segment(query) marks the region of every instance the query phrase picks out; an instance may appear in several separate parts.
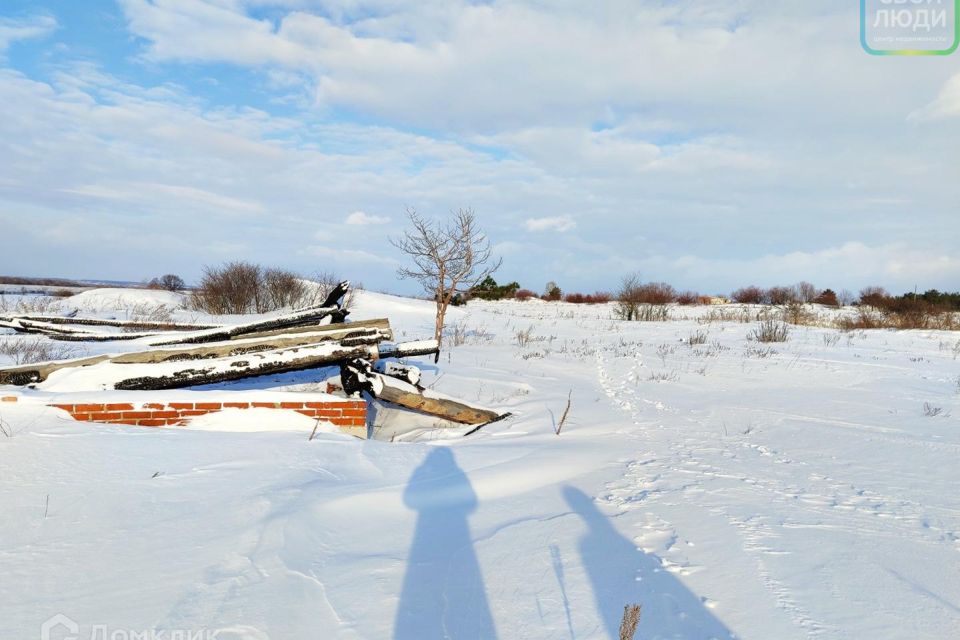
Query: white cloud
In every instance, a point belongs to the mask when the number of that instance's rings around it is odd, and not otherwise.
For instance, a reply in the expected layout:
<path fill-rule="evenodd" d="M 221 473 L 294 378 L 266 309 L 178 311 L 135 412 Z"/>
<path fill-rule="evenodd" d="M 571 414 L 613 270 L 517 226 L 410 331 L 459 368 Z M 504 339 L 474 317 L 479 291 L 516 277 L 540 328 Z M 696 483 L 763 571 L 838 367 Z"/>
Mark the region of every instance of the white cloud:
<path fill-rule="evenodd" d="M 942 118 L 960 116 L 960 73 L 950 78 L 942 87 L 937 98 L 929 104 L 909 114 L 908 120 L 914 122 L 928 120 L 934 120 Z"/>
<path fill-rule="evenodd" d="M 530 218 L 525 221 L 525 226 L 528 231 L 535 232 L 552 230 L 560 232 L 566 232 L 576 228 L 576 221 L 569 215 L 554 217 Z"/>
<path fill-rule="evenodd" d="M 160 78 L 186 71 L 199 81 L 145 87 L 120 80 L 94 65 L 64 62 L 68 47 L 42 58 L 46 82 L 0 67 L 0 167 L 0 218 L 18 231 L 0 235 L 0 251 L 15 265 L 43 254 L 51 270 L 67 273 L 80 264 L 102 265 L 75 240 L 51 250 L 40 229 L 74 239 L 70 218 L 142 241 L 134 251 L 118 251 L 115 265 L 166 264 L 188 276 L 208 259 L 207 245 L 245 247 L 249 258 L 310 272 L 326 261 L 349 263 L 349 277 L 380 287 L 399 287 L 389 265 L 370 256 L 393 256 L 382 225 L 409 204 L 432 218 L 466 205 L 476 209 L 484 230 L 506 253 L 505 276 L 532 288 L 554 278 L 566 289 L 610 288 L 628 270 L 702 290 L 739 286 L 759 275 L 851 288 L 861 279 L 891 287 L 910 277 L 943 289 L 953 266 L 923 256 L 947 256 L 960 239 L 956 216 L 959 124 L 956 69 L 902 59 L 898 65 L 863 54 L 849 28 L 858 18 L 856 5 L 828 0 L 776 4 L 763 0 L 681 0 L 653 3 L 618 0 L 582 3 L 355 0 L 120 0 L 129 28 Z M 247 93 L 228 90 L 230 81 L 245 82 L 263 98 L 258 108 L 214 102 Z M 857 259 L 828 255 L 850 237 L 871 249 Z M 16 24 L 16 39 L 48 33 L 55 23 Z M 362 252 L 342 244 L 345 227 L 363 237 Z M 247 75 L 217 74 L 219 61 L 247 68 Z M 225 90 L 204 93 L 205 74 L 217 75 Z M 840 270 L 831 274 L 816 265 L 819 258 Z M 907 123 L 907 114 L 938 96 Z M 928 117 L 936 126 L 912 126 Z M 0 35 L 0 49 L 14 40 Z M 912 261 L 893 261 L 898 251 Z"/>
<path fill-rule="evenodd" d="M 374 225 L 382 225 L 390 222 L 390 218 L 385 216 L 372 215 L 362 211 L 355 211 L 348 215 L 345 221 L 347 225 L 365 226 Z"/>
<path fill-rule="evenodd" d="M 0 17 L 0 55 L 15 41 L 46 36 L 56 30 L 58 23 L 54 17 L 46 15 L 37 15 L 28 18 L 16 19 Z"/>

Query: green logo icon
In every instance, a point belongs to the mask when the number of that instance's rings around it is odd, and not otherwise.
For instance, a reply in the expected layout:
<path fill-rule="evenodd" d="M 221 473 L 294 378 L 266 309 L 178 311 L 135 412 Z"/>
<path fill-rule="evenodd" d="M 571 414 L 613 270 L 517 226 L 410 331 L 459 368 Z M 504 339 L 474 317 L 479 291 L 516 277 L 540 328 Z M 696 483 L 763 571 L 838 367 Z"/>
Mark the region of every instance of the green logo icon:
<path fill-rule="evenodd" d="M 948 55 L 956 51 L 960 42 L 960 0 L 861 0 L 861 43 L 865 51 L 873 55 Z"/>

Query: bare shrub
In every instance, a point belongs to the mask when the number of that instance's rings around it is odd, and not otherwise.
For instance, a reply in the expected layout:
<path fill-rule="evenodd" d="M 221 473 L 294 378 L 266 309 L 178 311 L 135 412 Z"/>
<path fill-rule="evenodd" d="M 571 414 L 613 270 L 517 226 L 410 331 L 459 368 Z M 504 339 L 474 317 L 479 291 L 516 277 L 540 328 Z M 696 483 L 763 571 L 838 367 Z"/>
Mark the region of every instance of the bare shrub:
<path fill-rule="evenodd" d="M 173 274 L 164 274 L 166 275 L 151 279 L 146 286 L 151 289 L 165 290 L 174 292 L 182 290 L 187 286 L 184 281 L 180 276 Z"/>
<path fill-rule="evenodd" d="M 745 350 L 744 357 L 751 358 L 765 359 L 777 354 L 777 351 L 770 347 L 753 347 Z"/>
<path fill-rule="evenodd" d="M 526 330 L 519 330 L 519 329 L 515 331 L 515 339 L 519 347 L 523 347 L 527 346 L 533 339 L 533 326 L 529 326 Z"/>
<path fill-rule="evenodd" d="M 199 286 L 191 296 L 195 308 L 215 315 L 232 314 L 261 313 L 265 311 L 264 307 L 266 296 L 262 286 L 262 268 L 258 265 L 243 261 L 234 261 L 218 267 L 205 266 Z"/>
<path fill-rule="evenodd" d="M 954 330 L 960 329 L 960 320 L 956 314 L 942 307 L 937 307 L 919 298 L 903 298 L 881 297 L 877 294 L 867 294 L 868 304 L 862 302 L 855 317 L 841 319 L 838 324 L 842 330 L 865 329 L 921 329 Z"/>
<path fill-rule="evenodd" d="M 856 300 L 856 298 L 852 292 L 846 289 L 842 289 L 837 295 L 839 304 L 841 306 L 849 306 L 853 304 Z"/>
<path fill-rule="evenodd" d="M 805 303 L 812 303 L 819 294 L 818 289 L 813 284 L 803 281 L 794 286 L 795 297 L 797 301 Z"/>
<path fill-rule="evenodd" d="M 838 322 L 838 327 L 844 331 L 851 331 L 859 329 L 869 329 L 884 328 L 886 323 L 881 313 L 873 308 L 866 306 L 860 306 L 857 310 L 857 315 L 853 317 L 847 317 L 841 318 Z"/>
<path fill-rule="evenodd" d="M 797 302 L 792 302 L 783 309 L 782 315 L 785 322 L 796 325 L 810 325 L 815 324 L 817 320 L 817 316 L 808 309 L 803 303 Z"/>
<path fill-rule="evenodd" d="M 218 315 L 228 314 L 264 313 L 287 308 L 302 308 L 321 304 L 340 281 L 333 274 L 321 273 L 311 279 L 305 279 L 292 271 L 241 261 L 235 261 L 216 267 L 206 266 L 199 285 L 191 295 L 191 304 L 195 309 Z M 349 307 L 353 295 L 348 293 L 343 306 Z"/>
<path fill-rule="evenodd" d="M 774 305 L 786 305 L 797 301 L 797 297 L 795 291 L 792 287 L 786 287 L 779 286 L 768 289 L 765 295 L 766 301 Z"/>
<path fill-rule="evenodd" d="M 748 286 L 734 291 L 731 295 L 731 299 L 738 303 L 747 304 L 760 304 L 764 301 L 766 293 L 760 288 L 756 286 Z"/>
<path fill-rule="evenodd" d="M 838 296 L 833 290 L 828 288 L 822 291 L 814 298 L 813 303 L 826 306 L 836 307 L 841 306 L 839 300 Z"/>
<path fill-rule="evenodd" d="M 701 324 L 710 324 L 716 322 L 732 322 L 747 323 L 757 319 L 757 315 L 750 312 L 748 308 L 741 307 L 732 309 L 718 308 L 711 309 L 709 313 L 697 320 Z"/>
<path fill-rule="evenodd" d="M 927 402 L 924 402 L 924 415 L 927 417 L 935 417 L 942 414 L 943 410 L 941 407 L 934 406 Z"/>
<path fill-rule="evenodd" d="M 74 296 L 74 292 L 68 289 L 57 289 L 50 291 L 49 296 L 56 298 L 66 298 Z"/>
<path fill-rule="evenodd" d="M 272 310 L 290 307 L 299 307 L 308 296 L 308 284 L 296 274 L 289 271 L 276 268 L 267 268 L 262 271 L 262 286 L 264 290 L 265 306 Z"/>
<path fill-rule="evenodd" d="M 664 322 L 669 320 L 669 310 L 665 305 L 653 304 L 642 304 L 637 307 L 635 316 L 633 319 L 638 321 L 657 322 Z"/>
<path fill-rule="evenodd" d="M 616 316 L 625 320 L 668 320 L 668 313 L 665 305 L 676 300 L 676 292 L 673 287 L 665 283 L 642 283 L 638 274 L 629 274 L 622 279 L 621 286 L 616 295 L 617 305 L 615 312 Z"/>
<path fill-rule="evenodd" d="M 657 382 L 671 382 L 679 379 L 679 374 L 675 371 L 663 371 L 661 372 L 653 372 L 648 376 L 648 381 Z"/>
<path fill-rule="evenodd" d="M 681 305 L 686 306 L 690 306 L 700 304 L 702 304 L 701 299 L 703 298 L 698 293 L 691 291 L 685 291 L 676 295 L 676 302 Z"/>
<path fill-rule="evenodd" d="M 0 342 L 0 355 L 6 356 L 12 359 L 16 365 L 29 364 L 40 362 L 69 359 L 77 356 L 82 351 L 75 346 L 56 343 L 42 337 L 14 337 L 14 338 Z"/>
<path fill-rule="evenodd" d="M 460 346 L 466 343 L 467 332 L 468 333 L 466 320 L 461 320 L 454 323 L 444 330 L 445 335 L 449 337 L 452 344 L 452 346 Z"/>
<path fill-rule="evenodd" d="M 861 290 L 859 296 L 859 304 L 869 306 L 880 307 L 885 299 L 889 298 L 889 294 L 883 287 L 875 286 L 868 286 Z"/>
<path fill-rule="evenodd" d="M 597 292 L 593 294 L 585 294 L 575 293 L 567 294 L 563 297 L 565 302 L 576 304 L 602 304 L 610 301 L 612 297 L 611 294 L 604 292 Z"/>
<path fill-rule="evenodd" d="M 54 297 L 41 295 L 30 297 L 23 297 L 13 305 L 13 310 L 18 313 L 31 314 L 43 314 L 52 313 L 58 311 L 60 307 L 60 299 Z"/>
<path fill-rule="evenodd" d="M 675 289 L 669 284 L 661 282 L 652 282 L 641 285 L 636 293 L 638 302 L 657 305 L 665 305 L 674 302 L 677 296 Z"/>
<path fill-rule="evenodd" d="M 694 332 L 689 335 L 686 341 L 687 345 L 691 347 L 698 345 L 701 345 L 706 343 L 708 339 L 708 333 L 705 331 L 699 330 Z"/>
<path fill-rule="evenodd" d="M 620 288 L 616 294 L 617 304 L 615 310 L 615 315 L 621 319 L 630 321 L 634 320 L 640 303 L 638 293 L 641 282 L 638 274 L 629 274 L 622 279 Z"/>
<path fill-rule="evenodd" d="M 533 291 L 526 289 L 519 289 L 514 295 L 514 299 L 521 301 L 526 301 L 532 298 L 536 298 L 537 296 Z"/>
<path fill-rule="evenodd" d="M 550 301 L 559 301 L 562 297 L 562 291 L 558 285 L 552 281 L 545 286 L 544 293 L 541 297 L 543 300 Z"/>
<path fill-rule="evenodd" d="M 748 338 L 762 343 L 780 343 L 788 341 L 789 329 L 786 323 L 772 318 L 765 318 L 760 321 L 755 329 L 748 334 Z"/>

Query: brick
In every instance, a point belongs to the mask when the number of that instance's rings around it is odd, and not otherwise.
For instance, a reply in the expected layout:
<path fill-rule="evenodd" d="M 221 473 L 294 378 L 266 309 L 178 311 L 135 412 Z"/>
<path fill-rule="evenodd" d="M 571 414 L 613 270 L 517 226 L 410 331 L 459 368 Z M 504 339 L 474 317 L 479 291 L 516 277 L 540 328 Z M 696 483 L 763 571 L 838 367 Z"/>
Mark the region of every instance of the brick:
<path fill-rule="evenodd" d="M 179 415 L 182 417 L 191 417 L 193 416 L 204 415 L 211 412 L 203 410 L 185 410 L 183 411 L 179 411 Z"/>
<path fill-rule="evenodd" d="M 196 409 L 215 410 L 220 410 L 222 407 L 222 403 L 196 403 L 195 406 Z"/>
<path fill-rule="evenodd" d="M 331 402 L 327 405 L 331 408 L 338 408 L 343 409 L 354 408 L 362 403 L 356 401 L 346 401 L 342 402 Z"/>
<path fill-rule="evenodd" d="M 352 418 L 353 423 L 352 421 L 353 426 L 365 426 L 366 424 L 366 420 L 365 418 L 355 417 L 356 418 Z"/>
<path fill-rule="evenodd" d="M 96 412 L 91 414 L 89 420 L 101 422 L 114 420 L 120 418 L 121 414 L 116 412 Z"/>
<path fill-rule="evenodd" d="M 74 411 L 81 412 L 100 412 L 104 411 L 104 404 L 78 404 L 74 406 Z"/>
<path fill-rule="evenodd" d="M 342 412 L 343 416 L 348 417 L 359 417 L 366 418 L 367 413 L 366 408 L 352 408 L 350 409 L 344 409 Z"/>
<path fill-rule="evenodd" d="M 279 406 L 283 409 L 300 409 L 304 407 L 304 402 L 281 402 Z"/>
<path fill-rule="evenodd" d="M 147 419 L 153 417 L 152 412 L 150 411 L 125 411 L 120 414 L 120 419 L 127 420 L 131 420 Z"/>
<path fill-rule="evenodd" d="M 153 411 L 149 417 L 155 419 L 179 419 L 181 416 L 181 412 L 177 411 Z"/>
<path fill-rule="evenodd" d="M 73 413 L 75 409 L 73 404 L 54 404 L 49 406 L 64 410 L 68 412 Z"/>
<path fill-rule="evenodd" d="M 134 409 L 133 404 L 124 403 L 119 404 L 105 404 L 105 411 L 130 411 Z"/>
<path fill-rule="evenodd" d="M 224 409 L 230 408 L 245 409 L 250 408 L 250 403 L 244 402 L 227 402 L 222 404 Z"/>
<path fill-rule="evenodd" d="M 142 426 L 156 427 L 161 426 L 165 426 L 167 423 L 167 421 L 162 419 L 148 419 L 146 420 L 141 420 L 137 421 L 137 425 Z"/>
<path fill-rule="evenodd" d="M 257 402 L 253 402 L 251 407 L 258 408 L 279 408 L 279 403 Z"/>
<path fill-rule="evenodd" d="M 3 396 L 0 400 L 0 401 L 5 402 L 17 402 L 18 398 L 15 396 Z"/>
<path fill-rule="evenodd" d="M 91 420 L 90 413 L 71 413 L 72 417 L 76 420 L 81 421 L 87 421 Z"/>
<path fill-rule="evenodd" d="M 167 406 L 172 409 L 181 410 L 190 410 L 194 409 L 194 403 L 169 403 Z"/>
<path fill-rule="evenodd" d="M 317 411 L 317 415 L 321 417 L 330 418 L 338 418 L 343 415 L 341 409 L 322 409 Z"/>
<path fill-rule="evenodd" d="M 145 403 L 142 408 L 152 410 L 162 410 L 166 408 L 166 405 L 157 403 Z"/>

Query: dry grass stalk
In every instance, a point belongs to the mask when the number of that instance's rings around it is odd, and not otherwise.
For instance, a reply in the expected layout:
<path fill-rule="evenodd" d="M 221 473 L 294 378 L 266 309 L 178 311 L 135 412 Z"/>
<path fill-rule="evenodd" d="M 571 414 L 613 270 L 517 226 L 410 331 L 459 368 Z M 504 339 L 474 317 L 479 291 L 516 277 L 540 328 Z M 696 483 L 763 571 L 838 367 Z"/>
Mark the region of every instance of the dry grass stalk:
<path fill-rule="evenodd" d="M 557 426 L 555 430 L 556 435 L 560 435 L 560 433 L 568 416 L 571 406 L 571 402 L 572 390 L 570 390 L 568 394 L 568 398 L 567 402 L 566 407 Z"/>
<path fill-rule="evenodd" d="M 625 605 L 623 615 L 619 631 L 619 640 L 633 640 L 640 620 L 641 610 L 641 604 Z"/>

